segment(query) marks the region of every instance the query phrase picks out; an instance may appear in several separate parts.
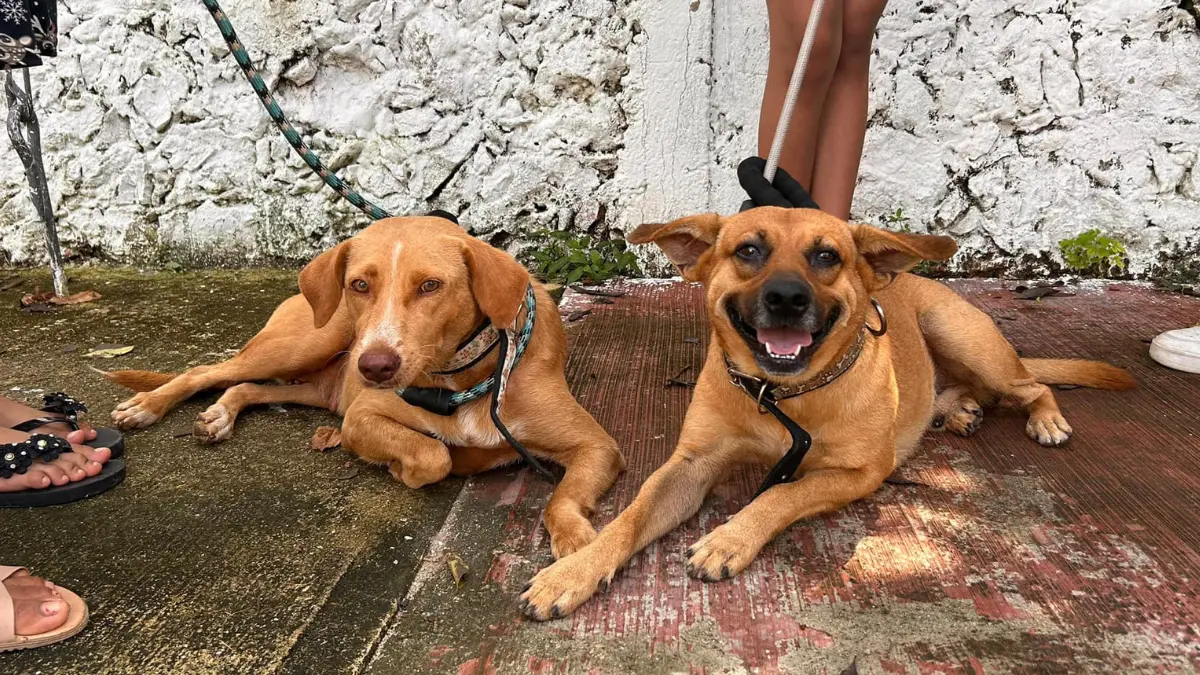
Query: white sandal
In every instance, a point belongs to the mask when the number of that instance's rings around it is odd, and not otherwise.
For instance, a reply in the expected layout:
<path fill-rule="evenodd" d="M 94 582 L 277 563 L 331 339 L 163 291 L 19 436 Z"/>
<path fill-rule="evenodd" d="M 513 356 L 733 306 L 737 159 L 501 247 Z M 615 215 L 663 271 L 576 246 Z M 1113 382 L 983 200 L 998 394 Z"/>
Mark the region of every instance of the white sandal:
<path fill-rule="evenodd" d="M 81 632 L 88 622 L 89 614 L 86 603 L 76 594 L 64 588 L 58 587 L 59 596 L 68 604 L 69 612 L 67 621 L 61 626 L 51 631 L 35 635 L 23 636 L 15 634 L 15 605 L 3 581 L 24 568 L 20 567 L 0 566 L 0 652 L 23 650 L 44 646 L 62 641 L 74 636 Z"/>
<path fill-rule="evenodd" d="M 1193 373 L 1200 373 L 1200 325 L 1195 327 L 1173 330 L 1161 334 L 1154 339 L 1150 348 L 1150 356 L 1160 364 L 1177 370 Z"/>

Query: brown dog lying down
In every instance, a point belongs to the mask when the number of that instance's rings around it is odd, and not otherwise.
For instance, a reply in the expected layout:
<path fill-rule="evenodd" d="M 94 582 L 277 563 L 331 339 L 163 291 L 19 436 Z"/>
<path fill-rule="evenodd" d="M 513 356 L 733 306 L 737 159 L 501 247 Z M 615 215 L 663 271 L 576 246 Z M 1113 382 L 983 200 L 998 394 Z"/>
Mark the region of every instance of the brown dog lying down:
<path fill-rule="evenodd" d="M 853 226 L 815 210 L 758 208 L 727 218 L 709 214 L 638 227 L 628 238 L 633 243 L 656 242 L 687 279 L 703 282 L 712 333 L 709 350 L 674 453 L 644 484 L 635 499 L 589 546 L 539 572 L 520 598 L 527 615 L 542 620 L 570 613 L 610 579 L 634 554 L 693 515 L 716 482 L 738 463 L 776 464 L 791 441 L 778 419 L 758 412 L 755 399 L 731 381 L 731 369 L 794 393 L 796 386 L 833 378 L 827 385 L 777 403 L 782 411 L 812 434 L 813 444 L 793 482 L 775 485 L 689 548 L 688 572 L 707 581 L 724 579 L 741 572 L 767 543 L 796 520 L 836 509 L 873 493 L 896 466 L 910 456 L 937 411 L 952 430 L 973 432 L 980 403 L 1002 403 L 1028 411 L 1027 434 L 1044 445 L 1061 445 L 1072 433 L 1046 383 L 1068 383 L 1117 390 L 1136 386 L 1126 371 L 1100 362 L 1020 359 L 987 315 L 938 283 L 905 273 L 922 259 L 947 260 L 957 249 L 948 237 L 895 234 L 865 226 Z M 871 296 L 883 306 L 890 327 L 881 338 L 867 329 L 881 326 Z M 935 371 L 947 384 L 942 396 L 935 397 Z M 861 346 L 857 360 L 844 356 Z"/>
<path fill-rule="evenodd" d="M 463 344 L 488 320 L 496 327 L 523 327 L 528 316 L 522 311 L 531 282 L 536 298 L 535 323 L 527 349 L 509 376 L 499 413 L 512 434 L 533 453 L 567 469 L 543 516 L 555 557 L 567 556 L 596 536 L 588 520 L 599 497 L 611 486 L 625 462 L 614 440 L 574 399 L 565 381 L 566 339 L 554 301 L 514 258 L 478 240 L 451 222 L 434 216 L 379 220 L 351 239 L 316 257 L 299 275 L 301 293 L 281 303 L 262 330 L 232 359 L 215 365 L 197 367 L 177 376 L 137 371 L 108 372 L 110 380 L 141 393 L 117 406 L 112 418 L 124 429 L 146 427 L 202 389 L 229 388 L 196 422 L 196 435 L 208 443 L 229 439 L 237 414 L 248 405 L 295 403 L 327 408 L 344 416 L 341 432 L 342 445 L 369 462 L 386 464 L 394 477 L 415 488 L 441 480 L 451 473 L 467 476 L 520 459 L 489 420 L 490 395 L 464 405 L 449 417 L 407 404 L 395 392 L 397 388 L 432 387 L 462 391 L 486 379 L 497 368 L 497 348 L 461 371 L 442 375 Z M 253 383 L 277 379 L 290 384 L 273 386 Z"/>

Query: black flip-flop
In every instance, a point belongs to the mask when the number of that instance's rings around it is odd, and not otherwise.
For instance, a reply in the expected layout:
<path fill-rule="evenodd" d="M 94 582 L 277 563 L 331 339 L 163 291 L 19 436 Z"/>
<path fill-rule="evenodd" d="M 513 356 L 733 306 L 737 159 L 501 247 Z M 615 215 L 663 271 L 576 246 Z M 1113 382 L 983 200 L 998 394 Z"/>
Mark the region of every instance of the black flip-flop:
<path fill-rule="evenodd" d="M 79 413 L 88 411 L 86 405 L 64 393 L 56 392 L 43 395 L 44 406 L 40 410 L 54 415 L 27 420 L 11 427 L 14 430 L 27 433 L 46 425 L 59 423 L 68 425 L 73 431 L 81 428 L 78 418 Z M 123 435 L 115 429 L 94 426 L 96 438 L 80 445 L 96 448 L 110 448 L 112 460 L 122 458 L 125 447 Z"/>
<path fill-rule="evenodd" d="M 32 488 L 15 492 L 0 493 L 0 508 L 14 508 L 48 506 L 63 504 L 94 496 L 113 488 L 124 480 L 126 473 L 124 458 L 113 458 L 104 464 L 101 473 L 85 479 L 59 486 L 51 486 L 44 488 Z M 10 478 L 14 475 L 25 474 L 34 461 L 51 462 L 64 453 L 73 452 L 71 444 L 61 437 L 42 434 L 36 434 L 18 443 L 0 445 L 0 478 Z"/>

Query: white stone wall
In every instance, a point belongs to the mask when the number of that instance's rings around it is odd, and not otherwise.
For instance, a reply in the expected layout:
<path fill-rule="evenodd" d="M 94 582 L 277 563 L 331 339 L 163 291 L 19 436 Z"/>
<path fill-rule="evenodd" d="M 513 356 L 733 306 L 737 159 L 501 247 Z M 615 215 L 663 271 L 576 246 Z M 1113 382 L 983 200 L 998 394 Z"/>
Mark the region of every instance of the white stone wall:
<path fill-rule="evenodd" d="M 490 240 L 517 249 L 523 233 L 542 227 L 598 232 L 703 210 L 733 211 L 742 200 L 733 168 L 753 150 L 765 63 L 766 18 L 761 0 L 592 0 L 226 0 L 223 5 L 284 109 L 319 154 L 352 184 L 396 213 L 419 213 L 438 207 L 461 213 L 463 222 Z M 1200 30 L 1176 0 L 919 0 L 892 3 L 880 26 L 872 78 L 871 121 L 854 217 L 874 222 L 901 207 L 912 229 L 951 232 L 964 244 L 959 269 L 1027 268 L 1021 260 L 1053 261 L 1059 240 L 1095 226 L 1128 242 L 1134 271 L 1145 274 L 1161 252 L 1200 250 Z M 33 71 L 48 168 L 64 243 L 78 257 L 133 262 L 253 263 L 303 259 L 363 226 L 366 219 L 313 178 L 270 123 L 199 0 L 77 0 L 60 6 L 61 57 Z M 20 165 L 4 137 L 0 147 L 0 261 L 35 262 L 41 259 L 41 238 Z"/>

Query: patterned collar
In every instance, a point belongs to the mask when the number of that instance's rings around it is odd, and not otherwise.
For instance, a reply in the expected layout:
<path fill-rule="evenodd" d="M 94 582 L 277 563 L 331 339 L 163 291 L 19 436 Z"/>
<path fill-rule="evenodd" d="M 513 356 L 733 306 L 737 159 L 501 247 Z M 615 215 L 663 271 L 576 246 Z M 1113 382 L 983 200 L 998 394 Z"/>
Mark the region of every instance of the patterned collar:
<path fill-rule="evenodd" d="M 410 387 L 396 390 L 397 394 L 410 404 L 444 416 L 453 415 L 458 407 L 495 392 L 497 401 L 503 396 L 510 375 L 519 362 L 531 339 L 536 319 L 536 298 L 533 286 L 528 285 L 522 307 L 512 326 L 503 331 L 507 348 L 500 353 L 503 361 L 492 375 L 468 389 L 456 391 L 434 387 Z M 459 372 L 476 364 L 500 343 L 501 332 L 487 324 L 466 340 L 451 362 L 464 364 L 455 369 L 434 374 L 443 375 Z M 479 352 L 473 356 L 463 356 L 466 346 Z M 485 336 L 493 333 L 497 342 L 490 342 Z"/>
<path fill-rule="evenodd" d="M 489 355 L 499 343 L 499 331 L 486 317 L 482 324 L 467 338 L 460 343 L 455 353 L 445 365 L 444 369 L 433 373 L 441 376 L 457 374 L 470 368 L 477 364 Z M 522 324 L 523 316 L 527 316 L 529 312 L 527 303 L 523 302 L 514 323 L 514 327 Z"/>

